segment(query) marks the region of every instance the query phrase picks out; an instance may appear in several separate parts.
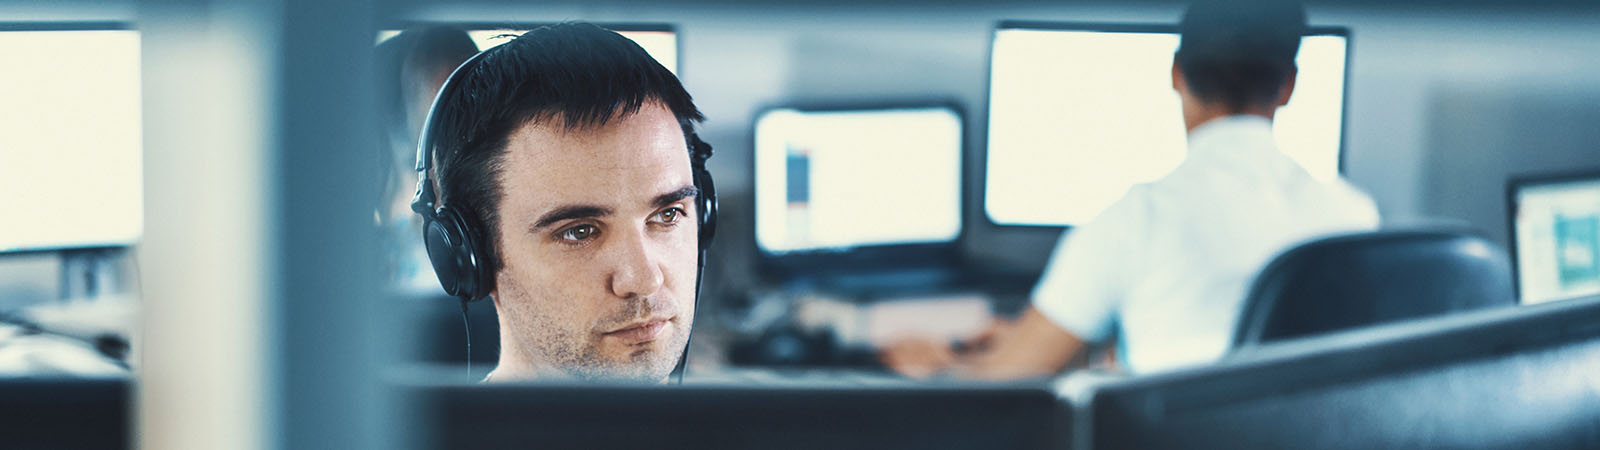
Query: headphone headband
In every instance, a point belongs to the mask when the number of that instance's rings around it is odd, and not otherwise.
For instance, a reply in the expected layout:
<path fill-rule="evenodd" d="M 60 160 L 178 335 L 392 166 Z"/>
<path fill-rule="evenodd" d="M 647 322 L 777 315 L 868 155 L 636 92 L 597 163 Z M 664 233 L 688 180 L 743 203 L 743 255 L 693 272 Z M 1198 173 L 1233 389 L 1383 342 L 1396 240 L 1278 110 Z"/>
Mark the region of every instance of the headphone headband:
<path fill-rule="evenodd" d="M 426 217 L 436 213 L 439 199 L 435 194 L 431 177 L 432 155 L 439 113 L 439 105 L 448 94 L 462 73 L 469 71 L 489 50 L 479 52 L 456 67 L 446 79 L 432 101 L 417 141 L 417 155 L 414 167 L 419 173 L 419 180 L 416 193 L 411 203 L 412 210 Z"/>

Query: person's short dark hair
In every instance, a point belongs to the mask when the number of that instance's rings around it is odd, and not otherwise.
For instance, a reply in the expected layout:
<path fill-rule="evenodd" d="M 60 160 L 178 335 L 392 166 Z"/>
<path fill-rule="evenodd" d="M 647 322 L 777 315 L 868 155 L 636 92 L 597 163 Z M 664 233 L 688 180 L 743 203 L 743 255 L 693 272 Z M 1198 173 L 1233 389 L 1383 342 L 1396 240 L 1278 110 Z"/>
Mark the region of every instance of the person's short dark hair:
<path fill-rule="evenodd" d="M 612 31 L 588 23 L 565 23 L 537 28 L 506 43 L 487 50 L 478 61 L 457 74 L 436 107 L 433 134 L 440 201 L 473 215 L 489 243 L 486 249 L 491 274 L 501 268 L 499 233 L 502 165 L 511 133 L 528 123 L 559 124 L 571 130 L 594 129 L 638 112 L 648 102 L 657 102 L 672 112 L 687 137 L 703 117 L 678 79 L 635 42 Z"/>
<path fill-rule="evenodd" d="M 1190 6 L 1180 23 L 1181 43 L 1175 59 L 1192 94 L 1205 101 L 1219 103 L 1235 111 L 1271 104 L 1276 101 L 1288 77 L 1296 70 L 1295 58 L 1307 28 L 1306 14 L 1302 5 L 1292 0 L 1198 0 Z"/>

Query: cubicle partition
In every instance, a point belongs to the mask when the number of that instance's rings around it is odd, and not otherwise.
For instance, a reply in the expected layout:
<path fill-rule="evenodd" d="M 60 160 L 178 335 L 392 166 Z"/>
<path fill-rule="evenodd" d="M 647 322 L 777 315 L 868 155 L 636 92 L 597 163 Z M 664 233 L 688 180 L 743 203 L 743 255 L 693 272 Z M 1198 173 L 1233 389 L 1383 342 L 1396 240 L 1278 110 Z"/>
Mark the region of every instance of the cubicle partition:
<path fill-rule="evenodd" d="M 1473 448 L 1506 449 L 1595 448 L 1600 445 L 1600 300 L 1600 296 L 1570 301 L 1478 312 L 1391 325 L 1282 344 L 1212 366 L 1100 385 L 1082 407 L 1079 447 L 1106 448 Z"/>

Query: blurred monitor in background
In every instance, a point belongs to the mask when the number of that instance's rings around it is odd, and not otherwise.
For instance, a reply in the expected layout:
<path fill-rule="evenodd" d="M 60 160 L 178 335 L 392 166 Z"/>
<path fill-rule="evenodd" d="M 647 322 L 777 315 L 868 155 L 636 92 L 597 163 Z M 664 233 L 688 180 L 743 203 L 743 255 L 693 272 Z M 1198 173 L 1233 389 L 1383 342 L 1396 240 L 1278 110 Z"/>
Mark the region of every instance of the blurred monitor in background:
<path fill-rule="evenodd" d="M 1181 99 L 1172 88 L 1170 69 L 1181 38 L 1171 25 L 1112 25 L 1003 22 L 995 32 L 992 48 L 985 212 L 995 224 L 1071 226 L 1087 223 L 1124 195 L 1132 185 L 1158 180 L 1172 172 L 1186 158 Z M 1298 69 L 1291 101 L 1278 111 L 1273 125 L 1279 149 L 1306 168 L 1318 180 L 1332 180 L 1339 175 L 1348 38 L 1343 28 L 1313 28 L 1305 35 L 1295 62 Z"/>
<path fill-rule="evenodd" d="M 709 235 L 714 192 L 704 164 L 712 151 L 692 133 L 702 116 L 677 78 L 632 40 L 591 24 L 565 23 L 535 29 L 469 59 L 444 86 L 423 130 L 420 147 L 432 155 L 413 210 L 424 216 L 429 254 L 443 289 L 465 302 L 491 298 L 499 314 L 500 356 L 491 380 L 558 380 L 663 382 L 680 367 L 694 317 L 700 263 Z"/>
<path fill-rule="evenodd" d="M 8 30 L 0 26 L 0 53 L 6 57 L 0 69 L 0 149 L 0 188 L 7 200 L 6 209 L 21 215 L 7 219 L 0 229 L 0 252 L 132 245 L 140 239 L 143 223 L 140 82 L 140 41 L 139 32 L 114 25 L 94 25 L 81 27 L 65 26 L 56 29 Z"/>
<path fill-rule="evenodd" d="M 964 354 L 955 354 L 949 342 L 910 338 L 891 345 L 884 355 L 889 364 L 906 375 L 926 377 L 951 369 L 957 375 L 988 380 L 1049 376 L 1080 362 L 1090 345 L 1114 347 L 1118 369 L 1138 374 L 1211 362 L 1226 352 L 1250 281 L 1271 257 L 1299 242 L 1325 234 L 1375 228 L 1378 224 L 1377 208 L 1365 194 L 1337 177 L 1318 176 L 1280 149 L 1274 131 L 1275 118 L 1297 91 L 1297 64 L 1307 20 L 1303 6 L 1292 2 L 1202 0 L 1191 5 L 1180 24 L 1181 41 L 1164 65 L 1149 64 L 1128 77 L 1055 81 L 1082 92 L 1115 91 L 1127 84 L 1126 102 L 1177 93 L 1178 113 L 1124 118 L 1131 121 L 1186 128 L 1188 151 L 1169 172 L 1152 182 L 1133 186 L 1106 208 L 1063 236 L 1032 296 L 1031 305 L 1015 323 L 999 322 Z M 1080 149 L 1094 158 L 1075 164 L 1059 160 L 1031 161 L 1042 173 L 1004 175 L 1026 183 L 1071 178 L 1062 174 L 1082 170 L 1116 171 L 1113 161 L 1131 159 L 1126 149 L 1172 144 L 1150 139 L 1147 130 L 1099 136 L 1103 142 Z M 1042 131 L 1075 125 L 1073 121 L 1051 113 L 1080 107 L 1070 102 L 1051 104 L 1039 113 L 1055 119 L 1032 124 Z M 1078 193 L 1062 192 L 1025 198 L 1028 205 L 1041 209 L 1082 200 Z M 1054 64 L 1116 67 L 1112 61 L 1078 60 L 1055 54 Z M 1041 139 L 1033 143 L 1055 151 L 1076 152 L 1068 141 Z M 1166 83 L 1136 82 L 1166 77 Z"/>
<path fill-rule="evenodd" d="M 0 226 L 0 258 L 7 262 L 0 271 L 0 376 L 126 376 L 130 369 L 130 335 L 138 310 L 128 249 L 143 236 L 143 190 L 140 33 L 121 23 L 28 23 L 0 25 L 0 87 L 0 175 L 0 190 L 7 198 L 6 210 L 11 212 Z"/>
<path fill-rule="evenodd" d="M 1580 175 L 1530 178 L 1513 181 L 1510 188 L 1512 243 L 1520 300 L 1528 304 L 1600 294 L 1600 172 Z"/>
<path fill-rule="evenodd" d="M 779 108 L 766 111 L 755 120 L 756 234 L 759 250 L 770 255 L 824 251 L 842 252 L 865 246 L 954 242 L 961 229 L 961 193 L 962 120 L 956 112 L 947 107 L 907 107 L 875 109 L 813 109 Z"/>

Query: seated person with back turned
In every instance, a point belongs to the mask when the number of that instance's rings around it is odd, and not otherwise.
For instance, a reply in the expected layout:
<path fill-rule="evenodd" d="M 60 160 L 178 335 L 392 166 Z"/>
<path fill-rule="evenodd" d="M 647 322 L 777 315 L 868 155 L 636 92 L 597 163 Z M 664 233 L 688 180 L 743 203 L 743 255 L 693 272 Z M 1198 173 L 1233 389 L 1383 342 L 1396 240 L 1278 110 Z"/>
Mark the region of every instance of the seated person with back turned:
<path fill-rule="evenodd" d="M 1181 98 L 1189 151 L 1181 165 L 1159 181 L 1136 186 L 1096 218 L 1064 235 L 1032 296 L 1032 305 L 1013 323 L 998 322 L 982 335 L 973 350 L 957 353 L 946 343 L 916 338 L 902 339 L 883 349 L 883 362 L 902 374 L 918 378 L 944 374 L 962 378 L 997 380 L 1051 376 L 1080 362 L 1089 342 L 1104 345 L 1115 336 L 1117 362 L 1123 372 L 1142 373 L 1213 361 L 1225 354 L 1250 281 L 1271 257 L 1299 242 L 1329 233 L 1374 229 L 1379 222 L 1375 206 L 1367 196 L 1343 180 L 1320 182 L 1276 147 L 1271 123 L 1277 108 L 1287 104 L 1296 79 L 1295 57 L 1307 26 L 1304 8 L 1290 1 L 1201 1 L 1189 7 L 1180 26 L 1181 42 L 1171 69 L 1172 85 Z"/>
<path fill-rule="evenodd" d="M 631 40 L 592 24 L 570 23 L 539 28 L 463 62 L 442 87 L 419 139 L 420 184 L 412 208 L 424 217 L 427 250 L 444 289 L 464 302 L 490 296 L 498 310 L 501 353 L 489 380 L 600 380 L 663 382 L 681 365 L 694 317 L 699 275 L 714 216 L 714 192 L 704 166 L 712 150 L 694 135 L 694 125 L 704 119 L 677 78 Z"/>

